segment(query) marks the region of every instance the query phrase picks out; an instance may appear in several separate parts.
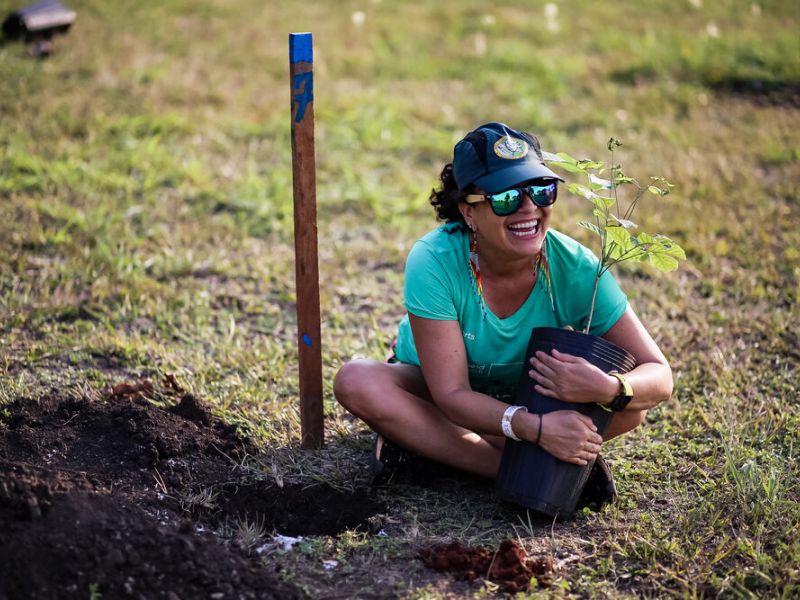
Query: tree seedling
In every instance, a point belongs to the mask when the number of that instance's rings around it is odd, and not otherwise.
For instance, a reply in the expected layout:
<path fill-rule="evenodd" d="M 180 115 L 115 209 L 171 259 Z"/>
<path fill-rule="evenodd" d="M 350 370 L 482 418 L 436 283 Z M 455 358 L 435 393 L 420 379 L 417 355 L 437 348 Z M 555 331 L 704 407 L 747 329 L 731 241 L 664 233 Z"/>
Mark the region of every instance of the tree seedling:
<path fill-rule="evenodd" d="M 578 225 L 596 234 L 600 240 L 600 259 L 596 273 L 589 315 L 584 333 L 588 333 L 591 325 L 599 282 L 602 275 L 613 266 L 624 261 L 648 262 L 663 273 L 678 268 L 679 261 L 686 258 L 684 250 L 670 238 L 662 234 L 653 234 L 637 231 L 638 225 L 630 219 L 641 197 L 647 193 L 660 197 L 668 195 L 673 185 L 662 176 L 651 176 L 649 184 L 645 185 L 624 173 L 621 166 L 614 163 L 614 150 L 623 144 L 613 137 L 608 140 L 607 148 L 611 155 L 610 166 L 600 162 L 588 159 L 578 160 L 563 152 L 555 154 L 542 152 L 546 161 L 569 172 L 586 176 L 586 184 L 570 183 L 566 186 L 568 191 L 586 199 L 593 205 L 593 221 L 579 221 Z M 623 187 L 633 188 L 633 197 L 624 208 L 621 191 Z M 600 177 L 607 173 L 609 178 Z"/>

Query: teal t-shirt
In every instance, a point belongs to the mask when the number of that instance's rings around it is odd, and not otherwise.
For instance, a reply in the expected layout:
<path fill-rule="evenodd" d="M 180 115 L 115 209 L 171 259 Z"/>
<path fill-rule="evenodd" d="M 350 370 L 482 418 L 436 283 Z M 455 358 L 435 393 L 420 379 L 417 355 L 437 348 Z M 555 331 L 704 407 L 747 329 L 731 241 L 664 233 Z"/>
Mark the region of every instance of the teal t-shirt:
<path fill-rule="evenodd" d="M 519 380 L 531 331 L 535 327 L 564 327 L 568 325 L 581 331 L 587 323 L 598 259 L 590 250 L 571 238 L 553 229 L 548 230 L 546 241 L 551 277 L 552 304 L 544 275 L 540 274 L 530 295 L 515 313 L 502 319 L 493 314 L 488 307 L 483 308 L 475 288 L 469 264 L 469 233 L 458 224 L 445 224 L 417 241 L 408 255 L 405 272 L 404 301 L 407 312 L 426 319 L 458 321 L 464 338 L 470 383 L 473 389 L 502 399 L 512 396 Z M 604 335 L 624 313 L 627 307 L 627 298 L 611 274 L 607 271 L 600 280 L 590 334 Z M 395 353 L 399 362 L 420 365 L 407 314 L 399 324 Z"/>

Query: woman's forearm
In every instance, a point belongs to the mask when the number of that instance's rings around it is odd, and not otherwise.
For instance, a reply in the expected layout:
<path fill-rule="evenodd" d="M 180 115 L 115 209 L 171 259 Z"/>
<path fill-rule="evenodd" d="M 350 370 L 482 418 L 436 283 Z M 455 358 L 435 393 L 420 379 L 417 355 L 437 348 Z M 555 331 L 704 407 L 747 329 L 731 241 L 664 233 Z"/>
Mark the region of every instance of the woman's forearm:
<path fill-rule="evenodd" d="M 630 372 L 624 374 L 633 391 L 633 400 L 625 407 L 626 411 L 637 411 L 648 410 L 654 407 L 671 396 L 673 385 L 672 373 L 669 366 L 661 363 L 645 363 L 639 365 Z M 610 404 L 621 391 L 621 383 L 614 377 L 609 375 L 607 381 L 608 385 L 604 387 L 601 404 Z"/>
<path fill-rule="evenodd" d="M 504 436 L 501 423 L 505 411 L 509 405 L 490 396 L 470 390 L 459 390 L 453 392 L 446 397 L 435 401 L 445 415 L 453 422 L 476 433 L 487 435 Z M 520 410 L 514 413 L 511 422 L 511 426 L 515 435 L 522 440 L 536 444 L 540 442 L 541 430 L 540 415 Z"/>
<path fill-rule="evenodd" d="M 449 420 L 465 428 L 480 434 L 484 434 L 502 436 L 501 420 L 505 411 L 509 405 L 484 394 L 468 389 L 458 389 L 443 394 L 433 400 Z M 517 414 L 512 421 L 512 427 L 517 423 Z"/>
<path fill-rule="evenodd" d="M 513 414 L 511 425 L 514 437 L 538 445 L 562 461 L 583 465 L 594 458 L 601 448 L 602 438 L 599 434 L 596 427 L 589 418 L 575 411 L 566 410 L 556 411 L 543 415 L 518 410 Z M 439 398 L 437 403 L 448 418 L 465 428 L 486 435 L 503 435 L 501 420 L 508 405 L 485 395 L 467 390 L 460 390 L 444 398 Z"/>

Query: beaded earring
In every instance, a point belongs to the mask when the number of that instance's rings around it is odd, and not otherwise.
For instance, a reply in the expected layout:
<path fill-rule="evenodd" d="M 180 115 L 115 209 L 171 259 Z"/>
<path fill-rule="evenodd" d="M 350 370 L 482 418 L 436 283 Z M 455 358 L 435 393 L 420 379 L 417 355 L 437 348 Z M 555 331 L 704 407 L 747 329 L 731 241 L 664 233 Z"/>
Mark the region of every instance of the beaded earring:
<path fill-rule="evenodd" d="M 479 263 L 477 235 L 471 222 L 470 225 L 470 248 L 468 260 L 472 277 L 471 279 L 473 290 L 476 294 L 481 310 L 482 320 L 486 320 L 486 310 L 485 303 L 483 299 L 483 294 Z"/>

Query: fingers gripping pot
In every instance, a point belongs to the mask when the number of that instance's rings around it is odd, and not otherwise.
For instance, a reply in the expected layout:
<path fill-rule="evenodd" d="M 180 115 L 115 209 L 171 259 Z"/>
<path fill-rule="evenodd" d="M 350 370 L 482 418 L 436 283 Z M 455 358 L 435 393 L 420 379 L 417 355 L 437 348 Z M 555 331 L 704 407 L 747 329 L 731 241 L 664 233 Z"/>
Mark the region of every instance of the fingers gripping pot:
<path fill-rule="evenodd" d="M 507 439 L 495 484 L 498 495 L 503 499 L 554 517 L 565 519 L 573 516 L 579 497 L 593 466 L 593 461 L 584 466 L 563 462 L 540 447 L 525 441 Z M 613 417 L 612 413 L 596 404 L 568 403 L 542 395 L 535 390 L 535 381 L 528 376 L 529 360 L 538 350 L 549 354 L 553 349 L 583 358 L 606 373 L 613 370 L 624 374 L 635 367 L 635 359 L 626 350 L 602 338 L 570 330 L 553 328 L 534 328 L 529 342 L 517 392 L 515 403 L 528 409 L 531 413 L 544 414 L 559 410 L 574 410 L 590 417 L 602 436 Z"/>

